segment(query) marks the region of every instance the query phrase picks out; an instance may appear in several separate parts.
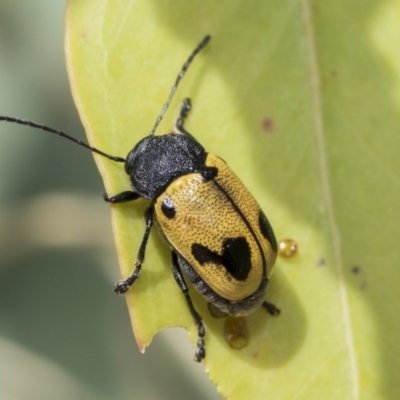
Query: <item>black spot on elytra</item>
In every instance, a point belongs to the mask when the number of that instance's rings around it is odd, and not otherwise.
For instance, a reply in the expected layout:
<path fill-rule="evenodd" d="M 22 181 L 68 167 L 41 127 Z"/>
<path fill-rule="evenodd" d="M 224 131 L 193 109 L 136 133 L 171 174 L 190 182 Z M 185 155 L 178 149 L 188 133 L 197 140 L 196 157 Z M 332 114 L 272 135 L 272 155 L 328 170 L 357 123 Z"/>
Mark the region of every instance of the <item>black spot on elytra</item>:
<path fill-rule="evenodd" d="M 167 198 L 164 198 L 161 205 L 161 209 L 163 213 L 168 219 L 172 219 L 175 217 L 176 211 L 175 206 L 173 202 L 170 198 L 166 197 Z"/>
<path fill-rule="evenodd" d="M 261 232 L 265 239 L 269 241 L 271 247 L 274 252 L 277 252 L 277 242 L 274 233 L 270 224 L 267 218 L 261 209 L 260 208 L 259 215 L 259 225 Z"/>
<path fill-rule="evenodd" d="M 223 266 L 233 278 L 240 281 L 246 280 L 251 268 L 251 254 L 250 247 L 247 241 L 244 237 L 239 237 L 237 238 L 229 238 L 224 240 L 223 247 L 223 251 L 221 255 L 200 244 L 196 243 L 192 244 L 192 254 L 201 265 L 211 263 Z"/>

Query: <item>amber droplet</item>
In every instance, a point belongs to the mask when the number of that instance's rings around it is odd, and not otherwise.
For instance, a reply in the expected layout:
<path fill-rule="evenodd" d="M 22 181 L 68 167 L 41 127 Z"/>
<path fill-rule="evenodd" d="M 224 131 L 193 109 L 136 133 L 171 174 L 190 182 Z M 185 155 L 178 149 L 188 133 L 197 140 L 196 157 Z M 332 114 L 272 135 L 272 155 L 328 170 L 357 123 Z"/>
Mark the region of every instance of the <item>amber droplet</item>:
<path fill-rule="evenodd" d="M 297 243 L 292 239 L 285 239 L 279 242 L 278 251 L 278 255 L 282 257 L 287 258 L 294 256 L 297 252 L 298 248 Z"/>
<path fill-rule="evenodd" d="M 249 339 L 249 333 L 246 319 L 243 317 L 234 317 L 230 316 L 225 319 L 225 322 L 223 332 L 224 337 L 230 347 L 234 349 L 239 350 L 247 346 Z"/>

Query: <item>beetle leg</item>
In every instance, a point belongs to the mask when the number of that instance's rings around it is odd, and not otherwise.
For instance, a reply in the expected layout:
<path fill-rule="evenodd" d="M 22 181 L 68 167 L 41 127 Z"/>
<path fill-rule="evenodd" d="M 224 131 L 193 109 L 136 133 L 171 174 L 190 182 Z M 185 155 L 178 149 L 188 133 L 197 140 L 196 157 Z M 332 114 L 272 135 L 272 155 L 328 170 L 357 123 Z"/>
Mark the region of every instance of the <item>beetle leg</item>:
<path fill-rule="evenodd" d="M 107 202 L 115 204 L 117 203 L 121 203 L 135 200 L 141 197 L 136 192 L 130 191 L 124 191 L 122 192 L 117 194 L 113 196 L 109 196 L 106 194 L 103 195 L 103 199 Z"/>
<path fill-rule="evenodd" d="M 179 117 L 176 121 L 174 129 L 175 128 L 176 133 L 185 135 L 189 136 L 193 138 L 193 137 L 190 133 L 185 130 L 183 125 L 185 121 L 188 116 L 188 114 L 192 107 L 190 98 L 186 98 L 182 101 L 181 105 L 181 109 Z"/>
<path fill-rule="evenodd" d="M 279 308 L 278 308 L 273 304 L 266 301 L 265 300 L 262 304 L 262 306 L 266 309 L 269 314 L 274 315 L 279 315 L 281 311 L 280 310 Z"/>
<path fill-rule="evenodd" d="M 205 335 L 205 329 L 201 317 L 194 307 L 192 301 L 190 297 L 188 288 L 185 282 L 180 269 L 176 253 L 172 251 L 172 271 L 175 279 L 184 295 L 191 314 L 197 326 L 198 330 L 198 340 L 194 360 L 199 362 L 206 356 L 204 339 Z"/>
<path fill-rule="evenodd" d="M 182 124 L 187 117 L 190 110 L 191 110 L 192 106 L 190 98 L 184 98 L 184 99 L 181 104 L 181 107 L 180 118 L 182 122 Z"/>
<path fill-rule="evenodd" d="M 145 252 L 150 232 L 153 222 L 153 217 L 154 213 L 152 205 L 146 210 L 145 214 L 146 228 L 139 249 L 136 261 L 135 262 L 135 267 L 131 275 L 127 278 L 116 283 L 114 287 L 114 292 L 118 294 L 124 294 L 133 284 L 139 276 L 141 271 L 141 266 L 144 260 Z"/>

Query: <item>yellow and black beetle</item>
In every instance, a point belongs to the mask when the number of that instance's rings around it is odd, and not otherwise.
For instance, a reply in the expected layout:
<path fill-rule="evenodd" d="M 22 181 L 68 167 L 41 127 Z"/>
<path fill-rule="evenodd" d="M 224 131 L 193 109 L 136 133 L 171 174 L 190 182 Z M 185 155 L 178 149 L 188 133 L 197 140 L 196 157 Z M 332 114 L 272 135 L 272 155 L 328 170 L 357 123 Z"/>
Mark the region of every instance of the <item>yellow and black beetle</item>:
<path fill-rule="evenodd" d="M 277 253 L 277 243 L 272 229 L 265 215 L 251 194 L 222 159 L 211 153 L 207 153 L 200 143 L 184 129 L 184 122 L 191 108 L 190 99 L 184 99 L 173 133 L 158 136 L 154 134 L 168 107 L 180 81 L 194 58 L 212 37 L 206 36 L 192 53 L 179 74 L 168 98 L 150 134 L 141 140 L 129 153 L 126 159 L 107 154 L 60 131 L 32 122 L 9 117 L 0 117 L 0 120 L 22 124 L 57 134 L 114 161 L 125 163 L 125 170 L 129 177 L 132 189 L 112 196 L 104 195 L 105 201 L 114 204 L 145 198 L 151 202 L 145 213 L 146 228 L 140 245 L 134 270 L 129 277 L 117 283 L 114 288 L 115 293 L 124 294 L 139 276 L 144 259 L 146 247 L 152 225 L 156 222 L 163 237 L 172 250 L 172 272 L 185 298 L 192 316 L 198 328 L 198 339 L 195 360 L 200 362 L 205 356 L 205 330 L 201 317 L 193 306 L 183 274 L 206 299 L 214 316 L 232 315 L 237 316 L 249 314 L 262 305 L 272 314 L 279 314 L 279 309 L 265 301 L 265 294 Z"/>

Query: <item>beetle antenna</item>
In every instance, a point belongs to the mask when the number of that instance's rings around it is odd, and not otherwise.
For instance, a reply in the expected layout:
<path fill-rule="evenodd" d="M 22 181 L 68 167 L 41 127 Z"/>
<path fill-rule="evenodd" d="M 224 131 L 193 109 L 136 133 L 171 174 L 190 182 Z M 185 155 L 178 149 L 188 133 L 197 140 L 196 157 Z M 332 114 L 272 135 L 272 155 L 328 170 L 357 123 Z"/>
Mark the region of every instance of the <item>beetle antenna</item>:
<path fill-rule="evenodd" d="M 113 161 L 118 162 L 125 162 L 125 158 L 110 155 L 99 150 L 94 147 L 89 146 L 88 144 L 65 133 L 61 131 L 51 128 L 45 125 L 35 123 L 35 122 L 12 117 L 4 116 L 0 116 L 0 121 L 4 121 L 18 124 L 28 126 L 48 132 L 55 134 L 71 141 L 79 145 L 88 149 L 93 152 L 101 155 Z"/>
<path fill-rule="evenodd" d="M 169 96 L 166 103 L 164 104 L 160 114 L 158 116 L 154 126 L 149 135 L 152 136 L 155 132 L 163 117 L 166 112 L 175 93 L 180 82 L 184 76 L 190 65 L 195 57 L 207 44 L 210 41 L 211 37 L 210 35 L 206 35 L 202 40 L 189 57 L 183 66 L 181 70 L 176 79 L 175 83 L 172 88 Z"/>

